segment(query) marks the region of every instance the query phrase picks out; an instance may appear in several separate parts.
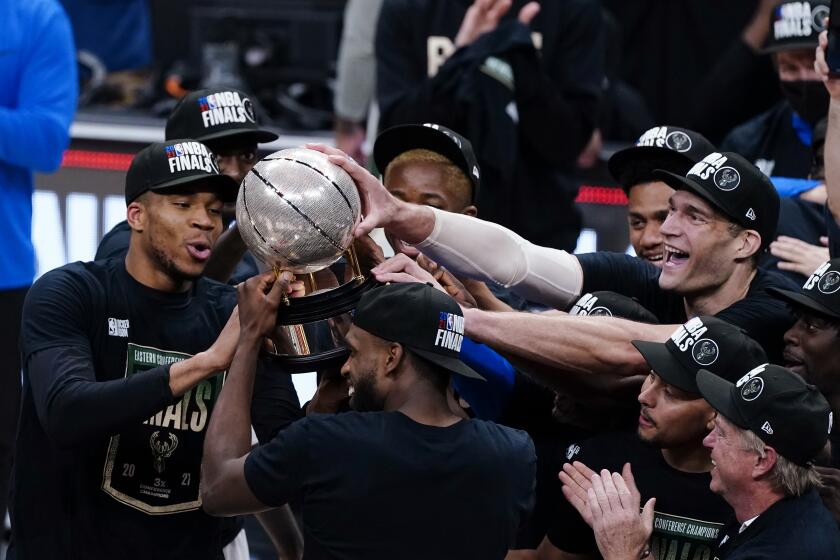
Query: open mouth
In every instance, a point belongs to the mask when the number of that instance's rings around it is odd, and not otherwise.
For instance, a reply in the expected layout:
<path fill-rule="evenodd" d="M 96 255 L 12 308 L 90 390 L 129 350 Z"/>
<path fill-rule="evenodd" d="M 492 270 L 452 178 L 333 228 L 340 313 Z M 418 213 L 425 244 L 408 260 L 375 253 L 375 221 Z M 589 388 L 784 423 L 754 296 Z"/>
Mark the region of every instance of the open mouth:
<path fill-rule="evenodd" d="M 354 394 L 355 390 L 353 386 L 349 384 L 348 389 L 348 397 L 350 397 Z"/>
<path fill-rule="evenodd" d="M 211 247 L 209 244 L 202 242 L 193 242 L 187 244 L 187 249 L 190 255 L 195 259 L 202 262 L 206 261 L 209 257 L 211 253 Z"/>
<path fill-rule="evenodd" d="M 656 426 L 655 422 L 648 416 L 644 410 L 641 410 L 638 422 L 641 427 L 650 428 Z"/>
<path fill-rule="evenodd" d="M 664 261 L 666 266 L 679 266 L 685 263 L 689 257 L 688 253 L 677 248 L 666 244 L 664 247 Z"/>
<path fill-rule="evenodd" d="M 645 254 L 644 259 L 650 262 L 658 265 L 662 262 L 664 257 L 663 253 L 658 253 L 654 254 Z"/>
<path fill-rule="evenodd" d="M 784 350 L 783 355 L 783 363 L 786 368 L 798 373 L 799 373 L 799 370 L 803 369 L 804 365 L 803 361 L 796 356 Z"/>

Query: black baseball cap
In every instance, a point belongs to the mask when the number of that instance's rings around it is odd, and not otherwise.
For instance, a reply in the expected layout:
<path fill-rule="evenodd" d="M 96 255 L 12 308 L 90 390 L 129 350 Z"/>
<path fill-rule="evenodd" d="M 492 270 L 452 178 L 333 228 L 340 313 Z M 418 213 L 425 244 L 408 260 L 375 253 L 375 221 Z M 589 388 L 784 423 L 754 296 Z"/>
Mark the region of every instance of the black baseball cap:
<path fill-rule="evenodd" d="M 588 316 L 606 316 L 617 317 L 650 324 L 658 324 L 659 322 L 656 316 L 644 307 L 635 299 L 610 291 L 598 291 L 582 295 L 572 306 L 568 311 L 569 315 Z"/>
<path fill-rule="evenodd" d="M 178 103 L 167 120 L 165 132 L 167 138 L 193 138 L 216 148 L 218 144 L 230 145 L 234 142 L 246 145 L 273 141 L 279 138 L 277 134 L 260 127 L 254 106 L 248 95 L 242 91 L 230 88 L 196 90 L 187 94 Z"/>
<path fill-rule="evenodd" d="M 792 304 L 797 307 L 802 307 L 833 319 L 840 320 L 840 257 L 825 262 L 812 273 L 799 292 L 772 287 L 765 290 L 771 295 Z"/>
<path fill-rule="evenodd" d="M 618 151 L 611 156 L 608 162 L 608 168 L 614 179 L 619 183 L 627 194 L 633 186 L 643 182 L 661 180 L 653 175 L 654 169 L 666 169 L 683 176 L 695 164 L 708 154 L 716 149 L 712 143 L 699 133 L 688 129 L 671 126 L 656 126 L 643 133 L 637 141 L 635 146 Z"/>
<path fill-rule="evenodd" d="M 472 201 L 476 201 L 480 184 L 480 169 L 471 144 L 466 138 L 454 131 L 444 126 L 430 123 L 394 126 L 382 132 L 377 138 L 374 144 L 373 151 L 374 161 L 377 167 L 383 175 L 389 163 L 401 154 L 414 149 L 425 149 L 439 154 L 447 158 L 463 171 L 473 185 Z"/>
<path fill-rule="evenodd" d="M 401 344 L 421 357 L 451 372 L 472 378 L 485 379 L 461 361 L 460 352 L 464 334 L 464 317 L 458 304 L 448 295 L 428 284 L 414 283 L 385 285 L 366 292 L 361 298 L 356 308 L 353 318 L 354 325 L 380 338 Z"/>
<path fill-rule="evenodd" d="M 688 190 L 704 199 L 736 223 L 747 229 L 756 230 L 761 237 L 762 250 L 775 238 L 780 203 L 778 194 L 770 179 L 754 165 L 734 152 L 714 152 L 707 155 L 683 176 L 664 169 L 656 169 L 653 174 L 676 190 Z"/>
<path fill-rule="evenodd" d="M 753 369 L 734 383 L 703 369 L 698 373 L 697 382 L 701 393 L 716 410 L 731 422 L 743 429 L 752 431 L 767 444 L 773 447 L 782 456 L 800 466 L 809 466 L 825 445 L 832 428 L 833 414 L 827 401 L 814 385 L 808 384 L 797 374 L 778 365 L 764 364 Z"/>
<path fill-rule="evenodd" d="M 654 372 L 667 383 L 690 393 L 699 394 L 696 378 L 698 370 L 706 368 L 725 379 L 734 381 L 742 375 L 743 371 L 767 362 L 767 358 L 762 348 L 741 329 L 713 316 L 697 316 L 678 327 L 667 341 L 663 343 L 637 340 L 631 341 Z"/>
<path fill-rule="evenodd" d="M 816 49 L 819 34 L 826 29 L 825 21 L 830 11 L 830 3 L 825 0 L 811 0 L 810 2 L 792 1 L 784 2 L 775 8 L 770 24 L 770 32 L 762 53 L 769 53 L 799 49 Z"/>
<path fill-rule="evenodd" d="M 125 197 L 127 205 L 147 191 L 162 191 L 189 186 L 200 185 L 207 190 L 217 192 L 224 203 L 236 200 L 238 185 L 234 179 L 220 173 L 213 152 L 205 145 L 197 141 L 185 139 L 174 139 L 160 143 L 153 143 L 137 153 L 133 159 L 127 172 L 125 184 Z"/>

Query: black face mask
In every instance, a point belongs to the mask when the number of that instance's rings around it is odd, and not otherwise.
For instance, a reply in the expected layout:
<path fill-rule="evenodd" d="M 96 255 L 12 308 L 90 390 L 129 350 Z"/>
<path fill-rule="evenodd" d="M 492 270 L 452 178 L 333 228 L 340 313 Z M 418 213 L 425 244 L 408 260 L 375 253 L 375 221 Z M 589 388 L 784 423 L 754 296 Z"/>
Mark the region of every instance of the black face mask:
<path fill-rule="evenodd" d="M 813 126 L 826 117 L 829 104 L 829 95 L 822 81 L 798 81 L 780 81 L 781 91 L 796 113 L 804 120 Z"/>

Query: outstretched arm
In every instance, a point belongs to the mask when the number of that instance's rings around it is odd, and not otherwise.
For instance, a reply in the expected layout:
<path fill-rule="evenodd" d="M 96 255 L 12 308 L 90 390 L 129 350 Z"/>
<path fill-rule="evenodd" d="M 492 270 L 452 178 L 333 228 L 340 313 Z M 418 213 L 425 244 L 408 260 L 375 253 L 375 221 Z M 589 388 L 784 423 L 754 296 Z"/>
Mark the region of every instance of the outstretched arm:
<path fill-rule="evenodd" d="M 679 325 L 655 325 L 640 323 L 612 317 L 585 317 L 560 314 L 545 315 L 522 313 L 494 313 L 468 308 L 464 313 L 466 335 L 478 342 L 484 343 L 504 354 L 518 357 L 557 369 L 556 375 L 561 376 L 570 371 L 588 375 L 595 374 L 627 376 L 644 374 L 650 369 L 640 354 L 631 344 L 631 340 L 644 340 L 664 342 Z M 553 386 L 562 387 L 562 380 L 552 383 L 545 377 L 541 380 Z"/>

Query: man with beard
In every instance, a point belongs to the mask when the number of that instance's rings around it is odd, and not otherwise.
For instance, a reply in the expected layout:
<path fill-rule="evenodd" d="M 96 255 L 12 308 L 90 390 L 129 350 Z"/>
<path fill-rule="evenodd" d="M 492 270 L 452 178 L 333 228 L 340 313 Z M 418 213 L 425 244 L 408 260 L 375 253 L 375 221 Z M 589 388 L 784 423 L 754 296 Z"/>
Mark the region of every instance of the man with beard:
<path fill-rule="evenodd" d="M 770 36 L 764 51 L 772 55 L 784 99 L 766 112 L 732 130 L 721 144 L 723 150 L 739 153 L 757 166 L 768 176 L 796 178 L 807 178 L 810 170 L 812 133 L 815 126 L 826 115 L 828 108 L 828 96 L 814 68 L 814 51 L 819 33 L 824 30 L 830 2 L 823 0 L 815 0 L 810 2 L 786 1 L 777 6 L 771 19 Z"/>
<path fill-rule="evenodd" d="M 144 558 L 221 559 L 225 525 L 201 511 L 200 464 L 204 434 L 235 349 L 238 327 L 233 288 L 200 277 L 222 227 L 221 207 L 235 192 L 235 182 L 218 172 L 213 155 L 205 145 L 187 139 L 150 145 L 135 156 L 126 176 L 127 220 L 132 232 L 126 258 L 70 264 L 45 274 L 31 289 L 23 309 L 22 346 L 24 369 L 23 399 L 12 502 L 13 542 L 9 557 L 23 560 Z M 299 403 L 288 378 L 260 373 L 254 405 L 254 429 L 264 441 L 299 415 Z"/>
<path fill-rule="evenodd" d="M 668 214 L 670 197 L 675 191 L 652 172 L 657 169 L 670 169 L 679 174 L 684 174 L 705 156 L 716 149 L 702 134 L 678 127 L 658 126 L 645 131 L 634 146 L 617 152 L 608 160 L 608 167 L 613 177 L 622 187 L 628 198 L 628 221 L 630 242 L 637 256 L 660 268 L 663 264 L 664 242 L 660 229 Z"/>
<path fill-rule="evenodd" d="M 677 329 L 665 343 L 633 341 L 651 369 L 638 397 L 641 406 L 637 431 L 605 434 L 569 447 L 565 459 L 576 462 L 564 465 L 560 476 L 567 501 L 537 552 L 541 560 L 563 560 L 597 554 L 596 542 L 583 522 L 592 516 L 586 509 L 591 475 L 604 469 L 629 473 L 631 466 L 643 502 L 656 497 L 655 528 L 650 546 L 653 558 L 708 558 L 717 541 L 718 533 L 731 516 L 731 507 L 709 490 L 711 463 L 709 452 L 703 445 L 703 439 L 713 427 L 714 410 L 701 396 L 695 380 L 698 371 L 705 367 L 727 378 L 733 378 L 733 371 L 741 372 L 744 364 L 754 367 L 765 362 L 766 358 L 759 345 L 739 329 L 713 317 L 702 316 L 693 319 Z"/>
<path fill-rule="evenodd" d="M 233 179 L 231 200 L 223 207 L 223 224 L 227 228 L 220 237 L 204 269 L 205 277 L 224 282 L 231 281 L 234 285 L 258 273 L 258 264 L 252 255 L 248 252 L 234 221 L 235 201 L 238 186 L 258 160 L 258 143 L 270 142 L 278 138 L 277 134 L 261 127 L 254 103 L 245 92 L 228 88 L 217 88 L 193 91 L 180 100 L 166 121 L 165 138 L 188 138 L 204 143 L 215 154 L 220 172 Z M 95 261 L 123 255 L 128 251 L 130 228 L 126 221 L 117 224 L 102 239 L 96 253 Z"/>
<path fill-rule="evenodd" d="M 256 359 L 263 338 L 272 330 L 283 292 L 291 291 L 291 274 L 283 273 L 278 282 L 269 274 L 254 278 L 239 287 L 241 334 L 226 386 L 212 417 L 204 452 L 202 497 L 205 509 L 220 516 L 259 511 L 302 497 L 306 558 L 413 559 L 504 558 L 533 502 L 535 453 L 531 440 L 525 433 L 484 421 L 460 418 L 451 411 L 446 396 L 450 375 L 478 376 L 459 359 L 465 320 L 457 303 L 443 292 L 423 283 L 392 284 L 370 291 L 361 298 L 345 340 L 351 353 L 341 371 L 349 380 L 353 412 L 336 415 L 310 415 L 280 433 L 271 443 L 250 451 L 248 403 L 252 392 Z"/>
<path fill-rule="evenodd" d="M 832 560 L 840 557 L 840 532 L 817 494 L 820 480 L 813 463 L 825 446 L 833 425 L 833 414 L 826 400 L 813 385 L 807 384 L 799 375 L 779 366 L 763 364 L 749 371 L 734 383 L 705 370 L 698 371 L 697 384 L 703 396 L 715 410 L 714 428 L 703 441 L 710 450 L 712 464 L 710 489 L 733 507 L 735 519 L 723 530 L 714 554 L 715 560 L 785 560 L 793 558 Z M 600 552 L 605 560 L 616 560 L 648 557 L 648 542 L 653 526 L 653 503 L 649 500 L 639 516 L 639 494 L 631 477 L 603 470 L 591 478 L 592 488 L 585 498 Z"/>

